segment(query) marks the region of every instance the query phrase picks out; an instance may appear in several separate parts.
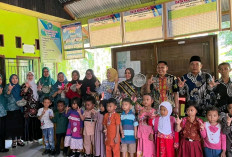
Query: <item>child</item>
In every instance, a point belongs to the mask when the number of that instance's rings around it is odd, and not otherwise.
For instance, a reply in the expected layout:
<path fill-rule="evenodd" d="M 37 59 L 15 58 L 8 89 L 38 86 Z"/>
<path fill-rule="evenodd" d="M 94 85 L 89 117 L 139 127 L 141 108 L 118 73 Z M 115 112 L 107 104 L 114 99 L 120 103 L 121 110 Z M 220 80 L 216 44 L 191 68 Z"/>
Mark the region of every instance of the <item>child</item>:
<path fill-rule="evenodd" d="M 137 134 L 138 140 L 137 153 L 137 157 L 153 157 L 155 154 L 154 147 L 154 142 L 152 138 L 150 138 L 150 134 L 153 134 L 153 131 L 152 126 L 148 125 L 148 123 L 149 119 L 155 117 L 155 114 L 156 110 L 151 107 L 153 100 L 152 96 L 148 94 L 144 94 L 143 97 L 143 106 L 144 106 L 141 110 L 138 116 L 139 123 L 138 130 L 138 136 Z"/>
<path fill-rule="evenodd" d="M 85 109 L 83 116 L 81 113 L 80 116 L 82 121 L 84 121 L 84 133 L 83 131 L 84 139 L 84 145 L 86 156 L 89 157 L 91 156 L 91 148 L 94 148 L 94 138 L 95 122 L 94 115 L 95 117 L 95 112 L 94 108 L 95 104 L 95 98 L 92 96 L 90 96 L 86 98 L 85 103 Z"/>
<path fill-rule="evenodd" d="M 226 137 L 221 131 L 221 125 L 218 123 L 219 117 L 218 109 L 215 107 L 210 107 L 207 112 L 207 116 L 208 122 L 206 122 L 200 126 L 201 130 L 201 135 L 204 141 L 204 148 L 205 156 L 208 157 L 219 157 L 217 156 L 225 157 L 226 147 Z"/>
<path fill-rule="evenodd" d="M 198 104 L 195 102 L 191 102 L 191 101 L 188 103 L 187 114 L 189 116 L 182 119 L 179 119 L 179 117 L 177 117 L 176 122 L 176 131 L 179 132 L 181 131 L 181 138 L 179 151 L 178 156 L 181 157 L 185 157 L 189 156 L 194 157 L 203 157 L 203 153 L 201 145 L 200 129 L 200 125 L 204 122 L 201 119 L 196 117 Z"/>
<path fill-rule="evenodd" d="M 120 128 L 122 136 L 121 141 L 121 152 L 123 153 L 123 157 L 126 157 L 128 151 L 130 153 L 130 157 L 134 157 L 134 153 L 136 153 L 136 145 L 137 133 L 137 129 L 138 123 L 134 114 L 132 111 L 132 100 L 129 98 L 124 98 L 122 101 L 122 107 L 123 111 L 121 115 L 121 123 Z"/>
<path fill-rule="evenodd" d="M 67 129 L 68 120 L 67 117 L 65 117 L 63 113 L 64 113 L 65 109 L 65 102 L 61 100 L 57 102 L 57 107 L 58 111 L 55 114 L 54 118 L 52 120 L 53 123 L 56 123 L 56 131 L 55 129 L 56 135 L 56 141 L 57 139 L 56 148 L 56 154 L 59 155 L 60 153 L 60 147 L 61 139 L 63 138 L 64 141 L 66 131 Z M 63 152 L 64 155 L 67 155 L 67 147 L 64 147 Z"/>
<path fill-rule="evenodd" d="M 83 111 L 79 108 L 81 108 L 81 99 L 76 97 L 71 100 L 72 108 L 71 110 L 70 107 L 66 107 L 65 113 L 64 114 L 69 120 L 68 128 L 67 128 L 65 140 L 64 145 L 65 147 L 69 147 L 70 145 L 70 148 L 73 152 L 73 157 L 75 156 L 79 156 L 80 154 L 80 152 L 83 148 L 83 139 L 82 135 L 83 127 L 83 122 L 80 117 L 80 114 L 83 114 Z"/>
<path fill-rule="evenodd" d="M 97 121 L 96 119 L 95 134 L 95 156 L 102 157 L 106 157 L 105 144 L 105 134 L 103 132 L 103 120 L 104 116 L 107 112 L 106 107 L 107 109 L 107 100 L 103 100 L 99 102 L 100 113 L 99 111 L 96 115 L 96 117 Z"/>
<path fill-rule="evenodd" d="M 172 106 L 169 102 L 165 101 L 160 104 L 159 109 L 160 117 L 155 117 L 153 121 L 155 136 L 156 150 L 156 157 L 175 157 L 175 153 L 174 148 L 176 148 L 177 149 L 179 145 L 179 139 L 178 132 L 175 132 L 175 118 L 171 116 L 172 112 Z"/>
<path fill-rule="evenodd" d="M 37 114 L 38 118 L 41 122 L 41 128 L 43 133 L 45 144 L 45 151 L 41 154 L 44 155 L 48 154 L 52 155 L 55 155 L 54 136 L 54 126 L 51 120 L 54 116 L 53 112 L 49 107 L 52 103 L 50 99 L 47 97 L 46 96 L 43 100 L 43 103 L 44 107 L 39 109 Z"/>
<path fill-rule="evenodd" d="M 112 151 L 114 157 L 120 157 L 120 137 L 119 133 L 120 123 L 120 115 L 117 113 L 115 111 L 117 107 L 117 103 L 115 99 L 114 98 L 110 98 L 107 103 L 107 109 L 108 113 L 105 114 L 104 119 L 103 118 L 104 131 L 106 135 L 105 143 L 106 147 L 106 157 L 112 157 Z"/>
<path fill-rule="evenodd" d="M 222 117 L 222 131 L 225 135 L 226 133 L 226 151 L 227 157 L 232 157 L 232 131 L 231 133 L 232 127 L 232 122 L 231 124 L 232 119 L 231 116 L 232 118 L 232 103 L 228 103 L 230 104 L 227 107 L 227 109 L 229 113 L 223 116 Z"/>

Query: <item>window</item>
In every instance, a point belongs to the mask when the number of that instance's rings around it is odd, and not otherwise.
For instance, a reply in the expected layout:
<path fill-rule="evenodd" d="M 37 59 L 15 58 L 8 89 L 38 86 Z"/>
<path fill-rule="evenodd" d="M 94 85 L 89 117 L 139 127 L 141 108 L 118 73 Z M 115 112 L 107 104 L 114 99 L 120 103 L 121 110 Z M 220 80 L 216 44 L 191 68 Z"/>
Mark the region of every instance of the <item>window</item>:
<path fill-rule="evenodd" d="M 39 39 L 35 39 L 35 46 L 36 50 L 40 50 L 40 46 Z"/>
<path fill-rule="evenodd" d="M 0 34 L 0 47 L 4 47 L 4 35 Z"/>
<path fill-rule="evenodd" d="M 16 48 L 22 48 L 22 42 L 21 37 L 17 37 L 15 38 L 16 40 Z"/>

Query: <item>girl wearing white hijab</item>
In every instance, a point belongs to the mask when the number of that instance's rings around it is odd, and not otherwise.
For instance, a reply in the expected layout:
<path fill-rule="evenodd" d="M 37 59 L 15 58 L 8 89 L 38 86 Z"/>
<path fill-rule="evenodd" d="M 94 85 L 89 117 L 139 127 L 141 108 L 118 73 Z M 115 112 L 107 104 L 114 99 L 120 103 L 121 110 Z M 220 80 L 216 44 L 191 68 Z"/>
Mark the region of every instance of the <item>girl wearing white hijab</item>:
<path fill-rule="evenodd" d="M 27 75 L 27 79 L 23 85 L 22 86 L 21 94 L 22 96 L 27 102 L 26 106 L 24 106 L 24 113 L 25 123 L 24 140 L 27 141 L 35 141 L 41 138 L 42 138 L 42 133 L 40 127 L 40 122 L 37 117 L 37 113 L 39 106 L 39 96 L 37 90 L 37 86 L 35 82 L 35 77 L 34 73 L 30 71 Z"/>
<path fill-rule="evenodd" d="M 156 157 L 175 157 L 175 153 L 174 148 L 178 149 L 179 141 L 178 132 L 175 132 L 175 118 L 171 116 L 172 112 L 172 106 L 169 102 L 165 101 L 160 104 L 159 109 L 160 116 L 157 116 L 153 121 L 155 135 L 156 151 Z"/>

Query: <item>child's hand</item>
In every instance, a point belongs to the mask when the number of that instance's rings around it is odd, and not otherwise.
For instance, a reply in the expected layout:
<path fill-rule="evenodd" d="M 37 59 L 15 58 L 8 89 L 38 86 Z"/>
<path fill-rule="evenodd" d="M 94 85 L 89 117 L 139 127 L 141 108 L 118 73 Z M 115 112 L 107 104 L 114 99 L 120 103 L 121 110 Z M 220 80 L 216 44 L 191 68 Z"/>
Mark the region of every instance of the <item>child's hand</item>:
<path fill-rule="evenodd" d="M 154 141 L 154 137 L 153 134 L 150 134 L 149 136 L 149 140 L 152 141 Z"/>
<path fill-rule="evenodd" d="M 227 115 L 227 126 L 230 126 L 231 124 L 232 118 L 229 117 L 228 112 Z"/>
<path fill-rule="evenodd" d="M 122 131 L 121 134 L 122 134 L 122 138 L 125 138 L 124 131 Z"/>
<path fill-rule="evenodd" d="M 103 133 L 105 134 L 106 137 L 107 133 L 107 129 L 106 129 L 104 131 L 103 129 Z"/>
<path fill-rule="evenodd" d="M 46 111 L 45 109 L 42 111 L 42 115 L 44 115 Z"/>
<path fill-rule="evenodd" d="M 136 132 L 134 135 L 135 139 L 138 139 Z"/>
<path fill-rule="evenodd" d="M 224 149 L 221 154 L 221 157 L 226 157 L 226 151 Z"/>
<path fill-rule="evenodd" d="M 67 113 L 70 109 L 71 108 L 67 106 L 65 109 L 65 110 Z"/>
<path fill-rule="evenodd" d="M 182 121 L 182 117 L 181 120 L 177 114 L 176 123 L 178 125 L 180 125 Z"/>
<path fill-rule="evenodd" d="M 114 139 L 115 144 L 117 144 L 118 143 L 118 139 L 117 135 Z"/>
<path fill-rule="evenodd" d="M 81 114 L 81 110 L 78 106 L 77 108 L 77 112 L 80 114 Z"/>
<path fill-rule="evenodd" d="M 200 129 L 203 130 L 205 129 L 204 124 L 205 123 L 199 122 L 200 126 Z"/>

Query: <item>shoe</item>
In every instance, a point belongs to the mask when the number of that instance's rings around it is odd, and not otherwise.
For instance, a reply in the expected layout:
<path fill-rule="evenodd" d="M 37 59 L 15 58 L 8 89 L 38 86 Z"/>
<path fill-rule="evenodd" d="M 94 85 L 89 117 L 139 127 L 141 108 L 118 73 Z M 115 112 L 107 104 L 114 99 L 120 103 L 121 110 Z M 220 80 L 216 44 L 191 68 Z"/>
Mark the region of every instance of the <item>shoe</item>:
<path fill-rule="evenodd" d="M 50 154 L 50 150 L 49 149 L 45 149 L 45 151 L 41 154 L 44 155 Z"/>
<path fill-rule="evenodd" d="M 16 140 L 15 142 L 14 140 L 12 143 L 12 148 L 16 148 L 17 144 Z"/>
<path fill-rule="evenodd" d="M 1 149 L 0 152 L 8 152 L 10 150 L 8 149 Z"/>
<path fill-rule="evenodd" d="M 51 156 L 55 156 L 56 155 L 56 151 L 54 149 L 52 150 L 51 150 L 50 154 Z"/>
<path fill-rule="evenodd" d="M 18 140 L 17 143 L 18 146 L 24 146 L 25 145 L 23 141 L 22 140 Z"/>

